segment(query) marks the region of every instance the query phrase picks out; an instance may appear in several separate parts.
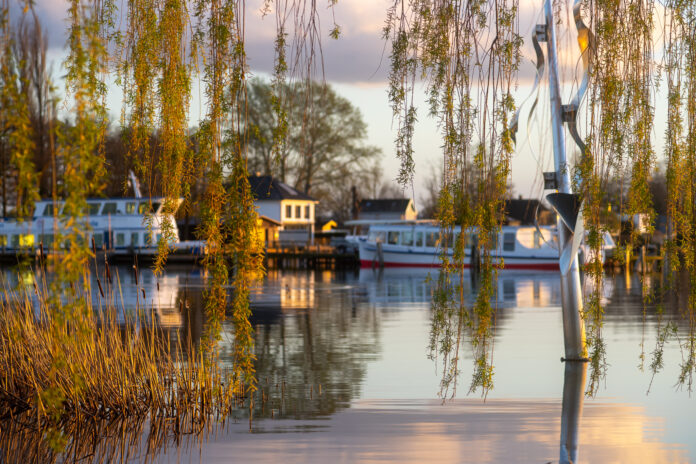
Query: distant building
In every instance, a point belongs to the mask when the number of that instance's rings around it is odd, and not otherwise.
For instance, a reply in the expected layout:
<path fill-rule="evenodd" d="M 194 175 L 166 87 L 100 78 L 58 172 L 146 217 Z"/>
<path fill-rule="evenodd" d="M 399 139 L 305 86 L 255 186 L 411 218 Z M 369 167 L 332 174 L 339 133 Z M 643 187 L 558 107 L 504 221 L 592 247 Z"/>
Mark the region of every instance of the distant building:
<path fill-rule="evenodd" d="M 358 220 L 417 220 L 417 212 L 412 199 L 366 199 L 359 202 Z"/>
<path fill-rule="evenodd" d="M 279 245 L 305 245 L 312 243 L 314 235 L 315 207 L 318 202 L 310 196 L 270 176 L 255 175 L 248 178 L 255 200 L 255 204 L 259 215 L 271 220 L 277 227 L 277 240 Z M 274 238 L 266 237 L 266 246 L 274 246 Z"/>

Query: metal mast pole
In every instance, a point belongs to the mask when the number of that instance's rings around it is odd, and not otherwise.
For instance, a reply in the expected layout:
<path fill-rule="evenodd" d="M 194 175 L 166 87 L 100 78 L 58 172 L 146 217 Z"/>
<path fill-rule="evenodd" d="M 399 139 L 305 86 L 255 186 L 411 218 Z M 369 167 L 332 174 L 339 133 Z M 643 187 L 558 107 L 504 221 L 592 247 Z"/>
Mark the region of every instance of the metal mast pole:
<path fill-rule="evenodd" d="M 547 56 L 548 56 L 549 84 L 554 155 L 557 186 L 560 194 L 573 194 L 565 148 L 565 139 L 558 70 L 557 47 L 555 24 L 551 0 L 546 0 L 545 5 Z M 574 256 L 569 257 L 572 261 L 568 269 L 561 265 L 562 310 L 563 318 L 565 353 L 566 360 L 585 360 L 585 333 L 584 324 L 580 315 L 582 308 L 582 299 L 577 252 Z M 557 226 L 559 241 L 559 257 L 567 250 L 572 249 L 573 235 L 574 231 L 569 229 L 561 218 L 561 214 L 557 214 Z"/>

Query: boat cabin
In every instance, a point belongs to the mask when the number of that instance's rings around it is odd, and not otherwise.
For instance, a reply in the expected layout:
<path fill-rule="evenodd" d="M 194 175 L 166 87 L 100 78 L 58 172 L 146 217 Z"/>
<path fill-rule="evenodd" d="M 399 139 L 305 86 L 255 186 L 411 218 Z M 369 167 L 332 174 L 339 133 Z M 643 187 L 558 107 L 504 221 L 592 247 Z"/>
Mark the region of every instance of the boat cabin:
<path fill-rule="evenodd" d="M 99 199 L 88 199 L 84 219 L 89 225 L 88 240 L 93 241 L 96 249 L 107 249 L 115 251 L 154 250 L 162 235 L 162 224 L 166 219 L 175 224 L 173 216 L 167 218 L 162 214 L 164 198 L 101 198 Z M 6 254 L 21 250 L 34 249 L 41 244 L 45 247 L 52 247 L 56 235 L 54 217 L 58 218 L 58 228 L 61 229 L 64 219 L 61 217 L 65 214 L 63 201 L 54 202 L 50 199 L 36 202 L 32 218 L 22 221 L 13 218 L 0 220 L 0 251 Z M 176 237 L 178 242 L 178 233 L 175 226 Z"/>

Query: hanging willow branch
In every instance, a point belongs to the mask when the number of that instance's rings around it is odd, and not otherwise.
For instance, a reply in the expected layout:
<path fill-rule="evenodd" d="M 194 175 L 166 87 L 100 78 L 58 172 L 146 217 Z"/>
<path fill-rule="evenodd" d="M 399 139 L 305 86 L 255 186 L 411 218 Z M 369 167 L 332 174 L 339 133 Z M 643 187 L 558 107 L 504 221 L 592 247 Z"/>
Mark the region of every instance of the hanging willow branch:
<path fill-rule="evenodd" d="M 651 0 L 617 0 L 608 2 L 590 2 L 591 28 L 595 33 L 594 49 L 590 56 L 591 62 L 589 111 L 589 150 L 582 154 L 578 168 L 581 189 L 584 199 L 584 216 L 588 233 L 587 241 L 591 251 L 585 266 L 593 288 L 584 305 L 584 317 L 587 329 L 587 344 L 591 366 L 588 394 L 595 394 L 600 379 L 605 375 L 607 365 L 605 347 L 602 331 L 604 310 L 601 303 L 603 272 L 602 252 L 603 236 L 606 230 L 605 201 L 604 193 L 609 179 L 616 176 L 622 184 L 625 174 L 630 175 L 627 204 L 620 210 L 631 217 L 641 214 L 651 225 L 654 218 L 649 182 L 655 163 L 655 155 L 652 147 L 651 134 L 654 112 L 653 108 L 654 90 L 653 44 L 652 40 L 654 5 Z M 639 237 L 639 230 L 634 230 L 628 243 L 622 244 L 623 249 L 631 250 Z"/>
<path fill-rule="evenodd" d="M 404 185 L 410 182 L 414 172 L 413 139 L 417 115 L 413 97 L 418 77 L 424 76 L 430 114 L 438 118 L 443 143 L 444 171 L 438 216 L 442 229 L 440 241 L 442 269 L 433 303 L 434 314 L 431 332 L 431 352 L 442 354 L 444 362 L 441 394 L 446 397 L 451 387 L 454 394 L 458 370 L 460 338 L 465 329 L 469 334 L 475 360 L 470 392 L 481 388 L 484 395 L 493 386 L 492 344 L 495 310 L 492 304 L 497 264 L 492 256 L 503 219 L 501 212 L 508 185 L 510 157 L 513 149 L 512 137 L 507 128 L 515 107 L 511 92 L 519 61 L 520 38 L 517 32 L 518 3 L 514 0 L 440 1 L 413 0 L 409 2 L 396 0 L 390 8 L 384 36 L 391 39 L 392 48 L 389 95 L 394 115 L 398 123 L 396 146 L 401 168 L 398 180 Z M 467 308 L 464 293 L 465 252 L 469 246 L 481 250 L 481 271 L 479 292 L 473 308 Z M 457 225 L 463 233 L 453 234 Z"/>
<path fill-rule="evenodd" d="M 33 159 L 33 153 L 35 149 L 34 136 L 29 113 L 28 103 L 20 89 L 30 84 L 26 81 L 27 77 L 19 73 L 20 57 L 15 55 L 13 48 L 14 41 L 10 24 L 10 11 L 9 2 L 4 0 L 0 14 L 0 27 L 2 31 L 2 56 L 0 64 L 0 104 L 2 108 L 2 116 L 0 116 L 0 135 L 4 140 L 2 149 L 10 153 L 9 161 L 15 172 L 14 178 L 16 196 L 15 203 L 15 213 L 20 220 L 31 216 L 34 209 L 34 202 L 39 199 L 38 177 Z M 3 173 L 3 184 L 9 177 L 7 173 Z"/>

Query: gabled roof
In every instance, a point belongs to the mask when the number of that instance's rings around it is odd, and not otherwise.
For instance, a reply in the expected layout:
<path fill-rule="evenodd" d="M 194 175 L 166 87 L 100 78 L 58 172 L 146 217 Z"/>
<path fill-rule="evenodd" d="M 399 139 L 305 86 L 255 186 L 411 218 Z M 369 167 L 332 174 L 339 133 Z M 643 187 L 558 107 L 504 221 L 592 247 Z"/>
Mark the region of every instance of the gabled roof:
<path fill-rule="evenodd" d="M 409 199 L 367 199 L 365 200 L 361 200 L 359 206 L 359 211 L 362 213 L 383 213 L 387 212 L 402 213 L 406 211 L 410 201 Z"/>
<path fill-rule="evenodd" d="M 256 199 L 261 200 L 284 200 L 288 199 L 317 201 L 305 193 L 297 190 L 290 186 L 270 176 L 265 176 L 249 176 L 248 180 L 250 184 L 251 190 Z"/>

